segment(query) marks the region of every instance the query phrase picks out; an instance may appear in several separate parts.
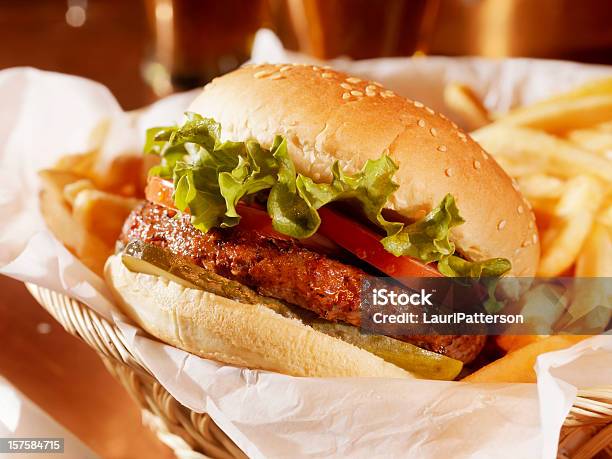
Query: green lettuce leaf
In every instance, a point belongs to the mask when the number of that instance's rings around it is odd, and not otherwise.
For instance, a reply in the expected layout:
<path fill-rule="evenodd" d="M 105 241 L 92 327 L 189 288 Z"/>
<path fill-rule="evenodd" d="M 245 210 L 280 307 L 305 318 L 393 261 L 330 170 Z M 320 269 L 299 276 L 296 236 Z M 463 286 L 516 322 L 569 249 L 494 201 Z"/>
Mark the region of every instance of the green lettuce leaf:
<path fill-rule="evenodd" d="M 438 270 L 444 275 L 448 277 L 453 277 L 477 279 L 483 285 L 486 290 L 487 296 L 483 303 L 483 307 L 488 313 L 493 314 L 498 312 L 503 309 L 505 303 L 497 299 L 495 292 L 500 278 L 511 269 L 511 264 L 508 259 L 500 258 L 494 258 L 476 262 L 468 261 L 455 255 L 452 255 L 442 258 L 438 263 Z"/>
<path fill-rule="evenodd" d="M 455 250 L 454 244 L 449 240 L 450 230 L 454 227 L 464 222 L 460 215 L 453 196 L 448 193 L 440 204 L 421 219 L 411 224 L 404 226 L 401 230 L 382 239 L 381 242 L 387 251 L 397 256 L 409 256 L 428 263 L 440 260 L 453 254 Z"/>
<path fill-rule="evenodd" d="M 403 223 L 387 221 L 382 215 L 382 211 L 392 194 L 397 190 L 398 185 L 391 179 L 398 168 L 386 154 L 375 160 L 367 160 L 361 171 L 353 175 L 349 175 L 343 172 L 337 160 L 332 167 L 332 184 L 315 184 L 312 179 L 301 175 L 297 178 L 296 183 L 299 193 L 311 206 L 317 209 L 333 201 L 344 200 L 352 200 L 359 203 L 364 214 L 370 221 L 383 229 L 388 233 L 396 233 L 403 227 Z"/>
<path fill-rule="evenodd" d="M 464 277 L 468 278 L 493 277 L 500 277 L 511 269 L 511 264 L 507 259 L 501 258 L 494 258 L 476 262 L 469 261 L 454 255 L 450 255 L 440 260 L 438 264 L 438 270 L 447 277 Z"/>
<path fill-rule="evenodd" d="M 316 210 L 298 191 L 296 182 L 297 178 L 295 167 L 288 154 L 286 140 L 276 136 L 272 150 L 273 156 L 278 162 L 278 169 L 277 182 L 272 188 L 268 197 L 267 208 L 272 220 L 273 228 L 282 233 L 298 238 L 306 238 L 315 233 L 320 224 L 320 218 Z"/>
<path fill-rule="evenodd" d="M 161 162 L 148 173 L 174 180 L 174 203 L 180 211 L 190 210 L 192 225 L 204 232 L 214 227 L 232 227 L 239 223 L 238 203 L 262 192 L 268 192 L 267 209 L 276 231 L 297 238 L 307 238 L 316 232 L 321 222 L 317 209 L 334 201 L 350 201 L 358 204 L 365 216 L 387 234 L 381 241 L 387 251 L 397 256 L 409 256 L 426 263 L 437 262 L 441 274 L 454 277 L 499 277 L 510 269 L 509 260 L 494 259 L 477 262 L 469 262 L 455 255 L 455 247 L 449 238 L 452 228 L 463 223 L 453 196 L 446 195 L 441 203 L 423 218 L 411 224 L 389 221 L 381 213 L 398 186 L 392 179 L 398 168 L 388 155 L 382 155 L 378 160 L 368 160 L 360 171 L 353 174 L 346 174 L 336 161 L 331 168 L 331 183 L 316 183 L 310 178 L 298 173 L 288 153 L 286 140 L 280 136 L 276 137 L 269 151 L 254 141 L 240 142 L 221 142 L 221 127 L 216 121 L 188 112 L 182 126 L 153 128 L 148 130 L 145 145 L 145 152 L 160 156 Z"/>

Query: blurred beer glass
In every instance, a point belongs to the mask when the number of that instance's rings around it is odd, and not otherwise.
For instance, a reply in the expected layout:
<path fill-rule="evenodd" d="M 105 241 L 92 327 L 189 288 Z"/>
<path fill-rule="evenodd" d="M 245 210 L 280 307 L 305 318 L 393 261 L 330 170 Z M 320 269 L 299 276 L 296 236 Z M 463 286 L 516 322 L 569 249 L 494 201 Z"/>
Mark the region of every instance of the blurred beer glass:
<path fill-rule="evenodd" d="M 152 37 L 152 47 L 149 60 L 144 67 L 144 77 L 159 97 L 176 90 L 183 90 L 201 86 L 217 76 L 232 70 L 249 58 L 254 34 L 261 27 L 266 16 L 267 0 L 144 0 Z"/>
<path fill-rule="evenodd" d="M 318 58 L 325 59 L 341 56 L 346 56 L 357 59 L 390 56 L 404 56 L 426 53 L 435 22 L 440 0 L 269 0 L 271 17 L 275 30 L 287 48 L 301 51 Z"/>

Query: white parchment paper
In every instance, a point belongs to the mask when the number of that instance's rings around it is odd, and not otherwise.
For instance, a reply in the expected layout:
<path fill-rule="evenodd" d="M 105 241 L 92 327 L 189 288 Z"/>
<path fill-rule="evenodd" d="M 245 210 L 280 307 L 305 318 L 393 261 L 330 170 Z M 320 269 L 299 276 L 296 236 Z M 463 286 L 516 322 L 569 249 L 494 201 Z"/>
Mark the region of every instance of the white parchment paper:
<path fill-rule="evenodd" d="M 107 157 L 133 150 L 137 155 L 147 127 L 179 121 L 195 92 L 169 97 L 140 112 L 135 123 L 125 123 L 126 117 L 111 94 L 101 85 L 80 78 L 23 68 L 0 71 L 0 215 L 0 273 L 25 281 L 36 283 L 77 298 L 116 322 L 128 339 L 129 344 L 168 391 L 190 409 L 207 412 L 250 457 L 373 457 L 392 456 L 433 458 L 554 457 L 560 428 L 578 388 L 612 383 L 612 336 L 593 337 L 569 349 L 541 356 L 537 364 L 538 384 L 473 384 L 419 380 L 293 378 L 283 375 L 233 367 L 206 360 L 151 339 L 114 310 L 113 301 L 103 281 L 70 254 L 47 230 L 38 210 L 38 182 L 36 171 L 54 163 L 61 155 L 91 149 L 91 131 L 101 120 L 110 120 L 113 127 L 101 147 Z M 515 103 L 529 102 L 605 74 L 612 74 L 611 68 L 545 61 L 432 58 L 428 59 L 391 59 L 354 62 L 339 60 L 331 65 L 380 81 L 401 94 L 419 99 L 444 112 L 440 91 L 447 80 L 460 80 L 476 87 L 491 108 L 502 112 Z M 257 61 L 299 61 L 304 57 L 286 53 L 273 35 L 264 31 L 257 36 L 253 58 Z"/>

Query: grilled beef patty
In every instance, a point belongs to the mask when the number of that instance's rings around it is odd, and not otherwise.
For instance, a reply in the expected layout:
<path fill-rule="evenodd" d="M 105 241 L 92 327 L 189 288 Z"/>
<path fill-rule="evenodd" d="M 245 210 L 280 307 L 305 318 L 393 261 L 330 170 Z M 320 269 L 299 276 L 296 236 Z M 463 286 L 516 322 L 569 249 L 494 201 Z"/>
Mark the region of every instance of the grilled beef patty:
<path fill-rule="evenodd" d="M 359 327 L 360 321 L 360 299 L 362 284 L 367 275 L 364 271 L 301 246 L 294 240 L 279 239 L 250 230 L 237 227 L 223 229 L 213 228 L 205 234 L 192 225 L 188 214 L 177 216 L 177 211 L 146 201 L 131 213 L 125 223 L 120 240 L 124 243 L 137 240 L 156 245 L 191 259 L 197 264 L 226 278 L 238 281 L 263 295 L 282 300 L 309 310 L 328 320 L 342 321 Z M 483 348 L 485 336 L 433 335 L 420 335 L 401 338 L 419 346 L 467 362 L 472 361 Z"/>

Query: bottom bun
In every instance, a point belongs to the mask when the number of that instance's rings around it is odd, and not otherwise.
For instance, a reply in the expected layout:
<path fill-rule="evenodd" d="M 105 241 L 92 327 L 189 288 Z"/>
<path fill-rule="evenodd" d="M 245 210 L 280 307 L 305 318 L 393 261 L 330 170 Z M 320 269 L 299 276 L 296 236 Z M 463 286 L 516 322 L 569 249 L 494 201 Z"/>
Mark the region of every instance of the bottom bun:
<path fill-rule="evenodd" d="M 201 290 L 188 288 L 165 278 L 131 271 L 126 268 L 120 257 L 115 255 L 108 259 L 105 268 L 106 279 L 123 311 L 148 332 L 163 341 L 199 356 L 230 364 L 279 372 L 296 376 L 325 377 L 381 377 L 410 378 L 411 374 L 370 353 L 338 339 L 325 335 L 295 320 L 284 317 L 261 305 L 244 304 Z"/>

